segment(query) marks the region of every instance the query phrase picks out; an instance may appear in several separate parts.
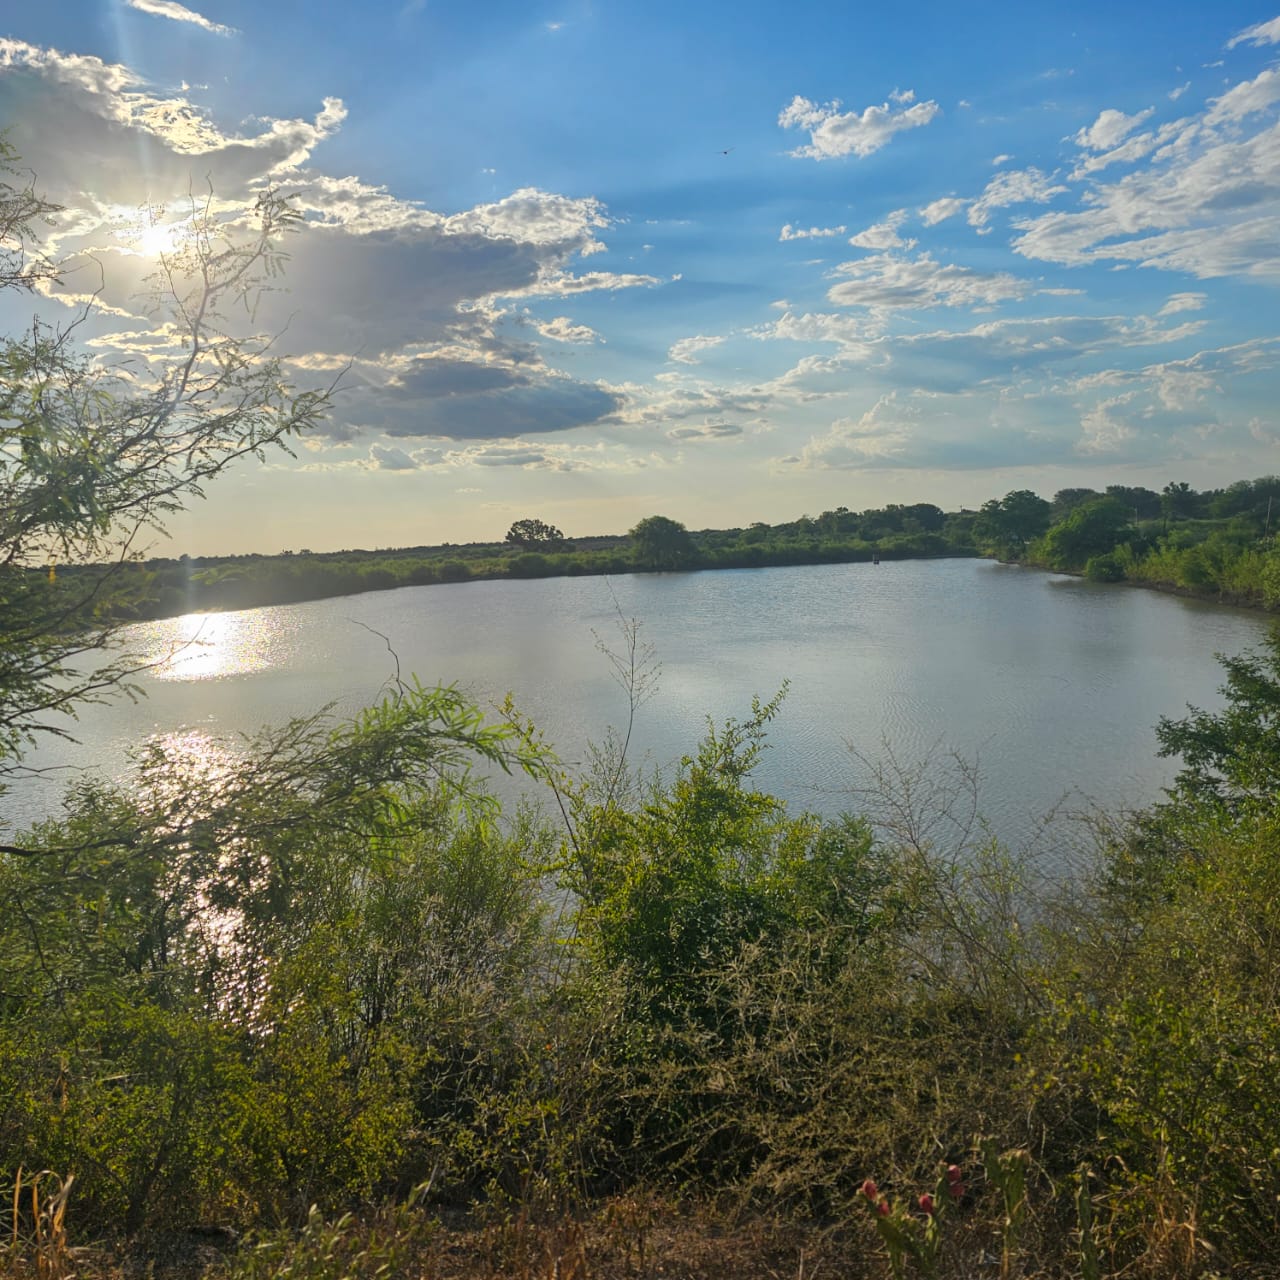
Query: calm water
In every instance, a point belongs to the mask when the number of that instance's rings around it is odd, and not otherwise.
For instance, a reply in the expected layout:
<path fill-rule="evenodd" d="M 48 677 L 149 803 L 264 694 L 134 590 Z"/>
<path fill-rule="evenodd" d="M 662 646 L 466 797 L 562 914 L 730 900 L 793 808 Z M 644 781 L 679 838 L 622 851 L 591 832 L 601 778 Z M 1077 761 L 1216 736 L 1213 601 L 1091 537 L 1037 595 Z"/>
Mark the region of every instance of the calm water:
<path fill-rule="evenodd" d="M 43 766 L 84 763 L 119 774 L 130 746 L 158 734 L 179 749 L 205 751 L 207 741 L 313 711 L 328 701 L 349 712 L 373 701 L 396 670 L 388 639 L 407 677 L 461 683 L 485 704 L 510 691 L 568 761 L 580 760 L 585 745 L 625 719 L 626 701 L 596 640 L 618 647 L 618 611 L 639 621 L 662 666 L 658 691 L 640 711 L 635 759 L 666 766 L 694 747 L 709 717 L 745 716 L 753 694 L 770 697 L 789 679 L 790 689 L 758 779 L 794 805 L 833 814 L 850 807 L 868 772 L 849 749 L 880 759 L 887 745 L 905 763 L 954 750 L 979 763 L 982 810 L 997 832 L 1016 841 L 1068 793 L 1111 807 L 1149 802 L 1172 775 L 1169 762 L 1156 759 L 1153 726 L 1160 715 L 1179 715 L 1187 704 L 1218 706 L 1216 651 L 1235 653 L 1260 641 L 1269 623 L 1259 615 L 977 561 L 953 560 L 518 582 L 498 581 L 420 588 L 142 625 L 131 630 L 134 647 L 157 661 L 180 642 L 194 639 L 177 658 L 141 679 L 145 700 L 85 710 L 77 729 L 80 747 L 47 746 L 30 761 Z M 59 785 L 54 778 L 25 782 L 1 802 L 7 824 L 16 826 L 55 808 Z"/>

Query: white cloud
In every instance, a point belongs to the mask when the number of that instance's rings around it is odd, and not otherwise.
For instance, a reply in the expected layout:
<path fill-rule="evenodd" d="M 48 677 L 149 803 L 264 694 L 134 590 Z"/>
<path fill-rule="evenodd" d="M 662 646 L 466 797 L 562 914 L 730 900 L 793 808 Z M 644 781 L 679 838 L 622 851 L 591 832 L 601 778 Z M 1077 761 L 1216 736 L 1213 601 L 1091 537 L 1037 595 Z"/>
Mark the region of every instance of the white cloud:
<path fill-rule="evenodd" d="M 1122 406 L 1127 406 L 1132 398 L 1130 394 L 1102 401 L 1084 412 L 1081 419 L 1082 438 L 1077 447 L 1082 454 L 1102 454 L 1118 452 L 1134 438 L 1135 430 L 1116 410 Z"/>
<path fill-rule="evenodd" d="M 850 238 L 849 243 L 855 247 L 880 250 L 896 248 L 909 248 L 915 246 L 916 240 L 905 240 L 898 234 L 898 230 L 906 218 L 906 210 L 897 210 L 889 215 L 885 220 L 863 230 Z"/>
<path fill-rule="evenodd" d="M 761 326 L 751 331 L 750 336 L 759 340 L 782 340 L 806 343 L 827 343 L 839 346 L 865 364 L 870 363 L 874 355 L 874 343 L 880 336 L 884 326 L 865 317 L 836 313 L 807 313 L 797 314 L 789 310 L 773 323 Z"/>
<path fill-rule="evenodd" d="M 898 391 L 886 393 L 860 416 L 836 419 L 825 434 L 813 437 L 804 447 L 796 461 L 805 469 L 858 469 L 871 464 L 897 461 L 906 451 L 909 439 L 918 426 L 920 414 L 916 405 L 900 400 Z"/>
<path fill-rule="evenodd" d="M 546 321 L 536 323 L 535 327 L 541 335 L 555 341 L 580 345 L 587 345 L 605 341 L 602 337 L 588 326 L 576 324 L 567 317 L 560 316 Z"/>
<path fill-rule="evenodd" d="M 1191 88 L 1191 82 L 1189 81 L 1169 91 L 1168 95 L 1169 101 L 1177 101 Z"/>
<path fill-rule="evenodd" d="M 1003 153 L 993 157 L 991 163 L 993 167 L 999 167 L 1011 161 L 1014 157 L 1010 154 Z"/>
<path fill-rule="evenodd" d="M 372 434 L 479 440 L 558 432 L 597 424 L 620 409 L 622 397 L 594 382 L 571 378 L 544 364 L 532 344 L 511 333 L 502 300 L 657 284 L 655 277 L 573 272 L 576 260 L 597 250 L 609 220 L 600 201 L 526 188 L 484 205 L 445 216 L 352 177 L 333 177 L 305 167 L 316 144 L 340 129 L 347 113 L 341 101 L 328 97 L 313 121 L 252 118 L 252 132 L 236 137 L 178 92 L 155 92 L 127 67 L 7 40 L 0 41 L 0 118 L 13 121 L 10 138 L 50 198 L 66 207 L 49 241 L 69 267 L 67 294 L 97 290 L 100 300 L 83 335 L 99 351 L 145 362 L 172 353 L 177 335 L 157 325 L 147 345 L 138 340 L 139 297 L 153 262 L 137 253 L 138 206 L 147 200 L 163 222 L 190 208 L 190 189 L 212 185 L 215 216 L 239 216 L 263 188 L 285 186 L 306 218 L 287 244 L 290 260 L 283 287 L 264 294 L 252 323 L 262 332 L 280 334 L 293 379 L 302 387 L 332 380 L 334 362 L 360 351 L 322 431 L 331 441 Z M 543 336 L 562 342 L 594 340 L 591 330 L 560 317 L 544 322 Z M 404 452 L 367 455 L 381 469 L 404 469 Z"/>
<path fill-rule="evenodd" d="M 1280 73 L 1273 69 L 1228 90 L 1201 117 L 1164 126 L 1156 135 L 1161 144 L 1145 156 L 1146 163 L 1116 181 L 1091 187 L 1077 211 L 1053 212 L 1019 221 L 1014 250 L 1029 257 L 1071 265 L 1106 261 L 1179 271 L 1201 279 L 1228 275 L 1280 282 L 1280 123 L 1259 116 L 1280 98 Z"/>
<path fill-rule="evenodd" d="M 211 33 L 226 36 L 238 34 L 235 28 L 216 23 L 172 0 L 124 0 L 125 5 L 138 11 L 172 20 L 193 24 Z"/>
<path fill-rule="evenodd" d="M 782 242 L 802 239 L 835 237 L 846 234 L 848 228 L 844 225 L 827 228 L 812 227 L 807 229 L 797 228 L 790 224 L 784 224 L 778 239 Z"/>
<path fill-rule="evenodd" d="M 592 272 L 574 274 L 564 271 L 548 269 L 541 274 L 537 281 L 519 290 L 508 293 L 503 296 L 567 296 L 596 291 L 616 291 L 629 288 L 652 287 L 663 282 L 656 276 L 631 273 Z"/>
<path fill-rule="evenodd" d="M 910 258 L 884 253 L 840 265 L 835 273 L 848 278 L 828 290 L 828 299 L 838 305 L 883 309 L 974 306 L 990 306 L 999 302 L 1024 297 L 1029 291 L 1028 283 L 1008 273 L 975 271 L 958 265 L 937 263 L 928 252 Z"/>
<path fill-rule="evenodd" d="M 1180 119 L 1163 125 L 1157 130 L 1132 135 L 1109 150 L 1084 156 L 1070 175 L 1071 181 L 1078 181 L 1094 173 L 1118 163 L 1132 163 L 1168 145 L 1177 145 L 1189 132 L 1188 120 Z"/>
<path fill-rule="evenodd" d="M 970 205 L 967 216 L 969 224 L 982 231 L 986 229 L 994 210 L 1024 203 L 1045 203 L 1068 189 L 1064 186 L 1055 184 L 1036 167 L 1020 171 L 1011 170 L 999 173 L 989 182 L 982 195 Z"/>
<path fill-rule="evenodd" d="M 790 153 L 795 156 L 824 160 L 854 155 L 864 158 L 881 149 L 897 133 L 927 125 L 941 112 L 938 104 L 932 100 L 896 110 L 888 103 L 869 106 L 861 112 L 841 112 L 838 100 L 820 106 L 798 95 L 779 115 L 778 122 L 782 128 L 801 128 L 809 131 L 811 142 Z"/>
<path fill-rule="evenodd" d="M 967 205 L 969 201 L 954 197 L 945 197 L 934 201 L 922 208 L 921 215 L 923 222 L 928 226 L 932 226 L 961 212 Z"/>
<path fill-rule="evenodd" d="M 1202 309 L 1207 299 L 1207 294 L 1200 292 L 1182 292 L 1171 295 L 1167 301 L 1157 314 L 1163 316 Z"/>
<path fill-rule="evenodd" d="M 1265 110 L 1280 99 L 1280 69 L 1270 68 L 1263 71 L 1251 81 L 1240 82 L 1219 98 L 1211 100 L 1211 107 L 1205 117 L 1205 123 L 1211 127 L 1224 123 L 1242 120 L 1248 116 Z"/>
<path fill-rule="evenodd" d="M 1080 147 L 1095 151 L 1110 150 L 1139 125 L 1154 114 L 1154 107 L 1131 115 L 1113 109 L 1102 110 L 1094 124 L 1074 134 L 1073 141 Z"/>
<path fill-rule="evenodd" d="M 1227 48 L 1232 49 L 1242 44 L 1257 46 L 1280 43 L 1280 16 L 1270 20 L 1256 24 L 1241 31 L 1228 42 Z"/>
<path fill-rule="evenodd" d="M 702 353 L 721 344 L 726 340 L 724 336 L 697 335 L 679 340 L 671 346 L 668 352 L 668 359 L 683 364 L 698 364 Z"/>
<path fill-rule="evenodd" d="M 668 438 L 678 441 L 732 439 L 743 436 L 743 428 L 735 424 L 721 423 L 706 423 L 700 426 L 691 426 L 675 428 L 667 432 Z"/>
<path fill-rule="evenodd" d="M 481 234 L 488 238 L 505 238 L 528 244 L 543 245 L 573 243 L 580 254 L 588 254 L 604 247 L 594 238 L 594 230 L 609 226 L 603 207 L 598 200 L 563 196 L 533 188 L 522 188 L 499 201 L 471 209 L 446 219 L 443 227 L 451 234 Z"/>
<path fill-rule="evenodd" d="M 408 454 L 397 447 L 374 443 L 369 449 L 369 459 L 374 468 L 393 471 L 417 469 L 419 464 Z"/>
<path fill-rule="evenodd" d="M 325 98 L 314 120 L 255 120 L 256 132 L 240 137 L 223 131 L 182 95 L 153 93 L 131 69 L 85 55 L 72 55 L 0 38 L 0 118 L 10 122 L 9 140 L 39 174 L 41 186 L 49 197 L 77 212 L 109 205 L 132 207 L 181 199 L 210 184 L 219 197 L 238 198 L 254 181 L 267 186 L 275 176 L 306 161 L 317 144 L 337 131 L 347 112 L 338 98 Z"/>

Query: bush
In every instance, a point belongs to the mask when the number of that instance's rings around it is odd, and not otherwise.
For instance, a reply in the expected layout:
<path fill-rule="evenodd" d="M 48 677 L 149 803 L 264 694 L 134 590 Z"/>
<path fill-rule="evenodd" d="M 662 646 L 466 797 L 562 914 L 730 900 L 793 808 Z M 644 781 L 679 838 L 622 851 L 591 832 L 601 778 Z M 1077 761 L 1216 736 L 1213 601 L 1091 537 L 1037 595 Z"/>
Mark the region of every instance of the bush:
<path fill-rule="evenodd" d="M 1090 581 L 1111 583 L 1123 581 L 1125 577 L 1125 569 L 1120 556 L 1115 551 L 1090 558 L 1085 566 L 1085 577 Z"/>

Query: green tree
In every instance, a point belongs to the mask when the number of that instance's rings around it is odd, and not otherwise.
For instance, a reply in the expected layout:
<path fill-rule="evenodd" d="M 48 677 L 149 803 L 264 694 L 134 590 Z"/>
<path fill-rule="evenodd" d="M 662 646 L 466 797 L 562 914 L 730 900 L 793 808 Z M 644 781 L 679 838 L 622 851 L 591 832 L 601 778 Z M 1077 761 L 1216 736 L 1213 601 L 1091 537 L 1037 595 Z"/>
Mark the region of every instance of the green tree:
<path fill-rule="evenodd" d="M 1140 486 L 1113 485 L 1106 486 L 1106 495 L 1114 498 L 1131 508 L 1136 520 L 1158 519 L 1161 514 L 1161 495 L 1153 490 Z"/>
<path fill-rule="evenodd" d="M 1072 510 L 1066 518 L 1049 529 L 1041 545 L 1044 557 L 1051 568 L 1066 570 L 1079 570 L 1093 557 L 1104 555 L 1114 550 L 1130 527 L 1131 511 L 1115 498 L 1101 497 L 1086 502 Z"/>
<path fill-rule="evenodd" d="M 1091 501 L 1103 495 L 1090 488 L 1075 487 L 1061 489 L 1054 494 L 1051 517 L 1054 523 L 1059 522 L 1067 516 L 1070 512 L 1084 503 Z"/>
<path fill-rule="evenodd" d="M 1195 516 L 1200 496 L 1187 482 L 1169 482 L 1162 491 L 1161 498 L 1162 513 L 1169 519 L 1189 519 Z"/>
<path fill-rule="evenodd" d="M 1226 704 L 1220 712 L 1208 712 L 1191 706 L 1183 719 L 1160 718 L 1156 731 L 1162 757 L 1179 757 L 1182 763 L 1172 794 L 1174 800 L 1208 805 L 1227 814 L 1236 814 L 1244 809 L 1262 807 L 1273 810 L 1280 796 L 1280 628 L 1272 631 L 1260 649 L 1234 657 L 1218 656 L 1226 672 L 1226 682 L 1220 689 Z"/>
<path fill-rule="evenodd" d="M 556 527 L 535 518 L 527 518 L 513 522 L 504 538 L 507 543 L 525 550 L 562 550 L 570 547 L 562 532 Z"/>
<path fill-rule="evenodd" d="M 1049 528 L 1051 508 L 1049 503 L 1028 489 L 1009 492 L 1003 499 L 993 499 L 983 504 L 974 523 L 974 533 L 980 540 L 1001 551 L 1017 555 L 1023 551 L 1027 543 L 1040 536 Z"/>
<path fill-rule="evenodd" d="M 696 560 L 696 547 L 684 524 L 664 516 L 656 515 L 640 521 L 630 532 L 636 551 L 637 562 L 643 567 L 658 570 L 673 570 L 689 566 Z"/>
<path fill-rule="evenodd" d="M 115 691 L 138 664 L 119 648 L 119 632 L 106 608 L 122 580 L 144 586 L 143 575 L 122 573 L 144 532 L 163 530 L 163 521 L 237 458 L 262 453 L 313 425 L 328 406 L 329 390 L 298 392 L 288 385 L 267 340 L 232 336 L 224 327 L 231 309 L 251 308 L 265 279 L 279 275 L 286 257 L 281 241 L 301 220 L 286 198 L 267 192 L 255 203 L 253 234 L 236 233 L 210 202 L 191 204 L 180 246 L 162 260 L 150 303 L 176 336 L 169 356 L 154 359 L 150 372 L 119 369 L 76 350 L 74 338 L 88 311 L 63 328 L 37 320 L 20 336 L 0 338 L 0 778 L 16 768 L 24 749 L 41 733 L 69 734 L 60 714 Z M 32 190 L 0 182 L 0 287 L 22 290 L 57 273 L 33 247 L 39 223 L 58 212 Z M 57 564 L 96 563 L 96 571 L 58 575 Z"/>

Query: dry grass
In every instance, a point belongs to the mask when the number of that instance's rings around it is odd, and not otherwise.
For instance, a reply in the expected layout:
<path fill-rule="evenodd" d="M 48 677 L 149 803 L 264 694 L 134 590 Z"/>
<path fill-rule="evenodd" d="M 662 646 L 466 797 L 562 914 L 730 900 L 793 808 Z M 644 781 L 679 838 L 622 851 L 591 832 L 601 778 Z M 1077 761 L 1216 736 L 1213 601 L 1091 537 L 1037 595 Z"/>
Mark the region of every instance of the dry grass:
<path fill-rule="evenodd" d="M 49 1170 L 31 1174 L 20 1167 L 14 1178 L 7 1231 L 0 1249 L 0 1276 L 39 1280 L 68 1280 L 78 1273 L 84 1252 L 69 1245 L 66 1222 L 68 1201 L 74 1179 L 72 1174 L 64 1178 Z"/>

